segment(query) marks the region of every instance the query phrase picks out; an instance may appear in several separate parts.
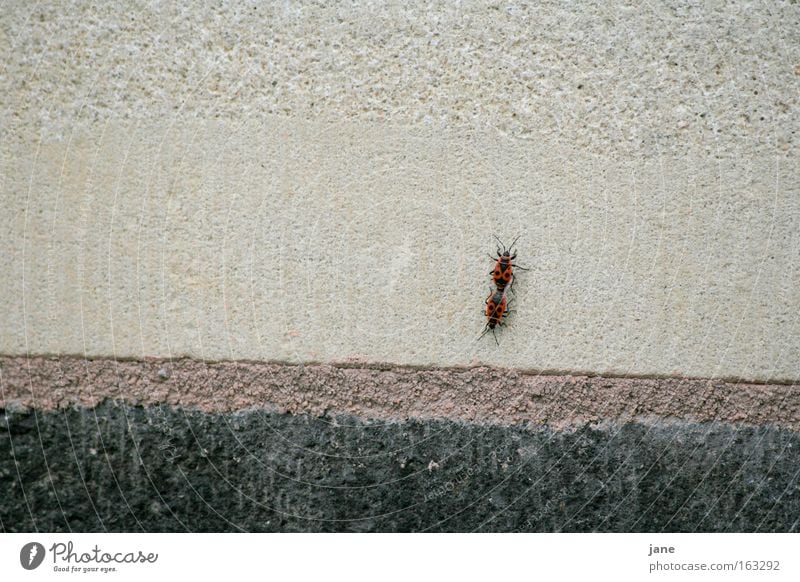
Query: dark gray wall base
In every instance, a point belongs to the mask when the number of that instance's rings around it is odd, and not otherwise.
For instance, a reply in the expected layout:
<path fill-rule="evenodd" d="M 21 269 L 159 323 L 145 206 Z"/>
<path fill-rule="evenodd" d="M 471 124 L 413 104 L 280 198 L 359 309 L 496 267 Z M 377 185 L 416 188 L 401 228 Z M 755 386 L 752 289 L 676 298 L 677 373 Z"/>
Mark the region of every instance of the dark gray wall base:
<path fill-rule="evenodd" d="M 96 408 L 53 412 L 5 411 L 0 424 L 0 528 L 4 531 L 533 531 L 797 531 L 800 514 L 800 437 L 784 430 L 713 424 L 636 424 L 558 432 L 547 429 L 505 428 L 440 421 L 370 422 L 350 417 L 318 418 L 254 411 L 229 414 L 208 414 L 167 407 L 134 407 L 108 402 Z"/>

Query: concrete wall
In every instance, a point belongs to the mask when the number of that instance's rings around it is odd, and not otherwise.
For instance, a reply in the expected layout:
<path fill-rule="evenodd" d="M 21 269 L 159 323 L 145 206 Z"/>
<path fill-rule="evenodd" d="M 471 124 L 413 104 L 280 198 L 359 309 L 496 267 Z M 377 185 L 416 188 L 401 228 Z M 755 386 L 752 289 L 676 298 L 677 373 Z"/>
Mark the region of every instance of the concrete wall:
<path fill-rule="evenodd" d="M 643 508 L 613 497 L 609 507 L 626 507 L 625 517 L 601 508 L 574 528 L 796 529 L 797 476 L 786 453 L 798 430 L 800 338 L 800 185 L 797 135 L 800 68 L 800 9 L 794 3 L 534 4 L 475 2 L 436 7 L 413 3 L 317 5 L 303 1 L 178 7 L 168 3 L 113 5 L 7 3 L 0 20 L 0 167 L 0 398 L 8 417 L 2 443 L 13 455 L 31 445 L 11 427 L 31 421 L 49 440 L 24 474 L 0 467 L 8 499 L 0 523 L 7 531 L 37 527 L 35 510 L 22 511 L 69 438 L 69 423 L 113 415 L 113 400 L 144 422 L 168 405 L 171 414 L 206 414 L 204 422 L 224 426 L 243 409 L 276 416 L 275 423 L 324 423 L 329 415 L 399 430 L 394 423 L 432 423 L 444 436 L 426 462 L 451 456 L 456 443 L 492 431 L 501 447 L 517 439 L 572 439 L 575 431 L 611 431 L 598 438 L 621 459 L 717 435 L 731 435 L 732 448 L 708 445 L 707 458 L 676 457 L 656 469 L 676 499 L 688 503 L 697 486 L 709 487 L 704 507 L 719 514 L 713 521 L 631 520 Z M 508 242 L 518 235 L 519 273 L 507 329 L 479 341 L 495 234 Z M 763 492 L 761 482 L 740 482 L 756 454 L 775 483 L 757 512 L 775 517 L 766 527 L 747 517 L 744 499 Z M 343 499 L 319 500 L 309 493 L 308 515 L 354 514 Z M 257 458 L 293 459 L 256 424 Z M 129 490 L 145 500 L 160 492 L 159 483 L 137 472 Z M 587 462 L 570 444 L 548 474 Z M 102 478 L 94 492 L 74 501 L 84 512 L 110 492 Z M 421 529 L 417 507 L 408 519 L 365 529 Z M 217 522 L 175 518 L 189 529 L 224 528 L 225 505 Z M 516 516 L 497 530 L 530 522 L 525 502 L 505 508 Z M 234 490 L 251 487 L 270 463 L 230 481 Z M 368 482 L 388 482 L 389 457 L 368 469 Z M 488 482 L 503 481 L 495 466 L 476 459 L 474 469 Z M 63 528 L 57 508 L 39 507 L 46 527 Z M 617 430 L 644 431 L 645 439 L 614 441 Z M 220 437 L 220 458 L 238 457 L 233 442 Z M 199 448 L 187 432 L 180 439 L 187 460 Z M 534 487 L 530 492 L 556 506 L 559 493 Z M 727 452 L 740 471 L 713 472 Z M 637 503 L 656 503 L 650 489 L 636 486 Z M 322 445 L 323 433 L 313 428 L 298 439 Z M 307 518 L 303 529 L 321 529 L 329 517 Z M 345 456 L 357 455 L 360 436 L 342 446 Z M 461 497 L 440 514 L 471 508 Z M 569 527 L 554 517 L 532 529 Z M 336 487 L 333 464 L 319 486 Z M 99 436 L 86 427 L 75 433 L 88 442 Z M 473 528 L 473 521 L 455 520 L 450 529 Z M 256 517 L 244 529 L 271 529 Z M 122 453 L 105 457 L 110 466 L 124 462 Z M 294 491 L 284 481 L 270 495 Z M 154 520 L 150 529 L 178 527 Z"/>

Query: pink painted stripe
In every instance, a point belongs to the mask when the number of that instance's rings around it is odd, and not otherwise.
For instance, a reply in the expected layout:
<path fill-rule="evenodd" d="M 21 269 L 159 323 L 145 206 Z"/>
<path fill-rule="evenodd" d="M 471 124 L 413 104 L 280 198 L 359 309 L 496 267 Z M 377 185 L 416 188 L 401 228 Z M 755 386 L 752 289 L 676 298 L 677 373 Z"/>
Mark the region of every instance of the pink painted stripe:
<path fill-rule="evenodd" d="M 165 404 L 193 408 L 208 412 L 228 412 L 252 408 L 265 408 L 297 414 L 347 413 L 375 419 L 436 418 L 505 425 L 527 423 L 563 428 L 591 423 L 676 420 L 771 425 L 800 430 L 800 386 L 793 384 L 754 384 L 705 379 L 655 378 L 616 378 L 561 375 L 533 375 L 513 370 L 489 368 L 455 369 L 358 368 L 329 365 L 292 365 L 234 361 L 213 363 L 187 359 L 175 360 L 116 361 L 111 359 L 86 360 L 74 357 L 0 357 L 0 402 L 4 408 L 31 408 L 51 410 L 74 405 L 93 406 L 106 399 L 121 400 L 131 404 L 152 405 Z"/>

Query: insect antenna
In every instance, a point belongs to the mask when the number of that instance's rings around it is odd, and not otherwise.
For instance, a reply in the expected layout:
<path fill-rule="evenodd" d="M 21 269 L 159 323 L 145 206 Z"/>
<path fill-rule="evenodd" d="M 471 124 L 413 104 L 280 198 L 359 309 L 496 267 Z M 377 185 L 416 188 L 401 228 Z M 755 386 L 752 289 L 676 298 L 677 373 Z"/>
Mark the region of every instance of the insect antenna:
<path fill-rule="evenodd" d="M 504 252 L 506 251 L 506 247 L 505 246 L 502 242 L 497 235 L 492 234 L 494 235 L 493 236 L 501 246 Z M 500 254 L 500 250 L 498 247 L 498 254 Z"/>

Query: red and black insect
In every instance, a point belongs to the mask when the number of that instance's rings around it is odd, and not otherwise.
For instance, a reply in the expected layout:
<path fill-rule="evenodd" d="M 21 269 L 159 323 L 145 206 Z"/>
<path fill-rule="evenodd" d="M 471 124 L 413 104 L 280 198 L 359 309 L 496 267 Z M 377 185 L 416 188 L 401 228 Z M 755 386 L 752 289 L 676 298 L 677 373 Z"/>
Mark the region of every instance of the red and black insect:
<path fill-rule="evenodd" d="M 515 238 L 511 244 L 507 249 L 496 235 L 494 237 L 500 245 L 497 249 L 497 257 L 489 256 L 496 261 L 494 269 L 489 273 L 493 276 L 493 281 L 497 289 L 501 291 L 505 290 L 506 286 L 513 287 L 513 267 L 523 270 L 529 270 L 513 263 L 516 258 L 516 253 L 512 254 L 512 250 L 519 237 Z"/>
<path fill-rule="evenodd" d="M 498 289 L 490 292 L 490 294 L 486 301 L 486 308 L 485 312 L 487 320 L 484 330 L 479 339 L 483 337 L 489 330 L 491 330 L 497 344 L 499 345 L 495 332 L 495 327 L 504 325 L 504 318 L 508 312 L 508 300 L 503 290 Z"/>

